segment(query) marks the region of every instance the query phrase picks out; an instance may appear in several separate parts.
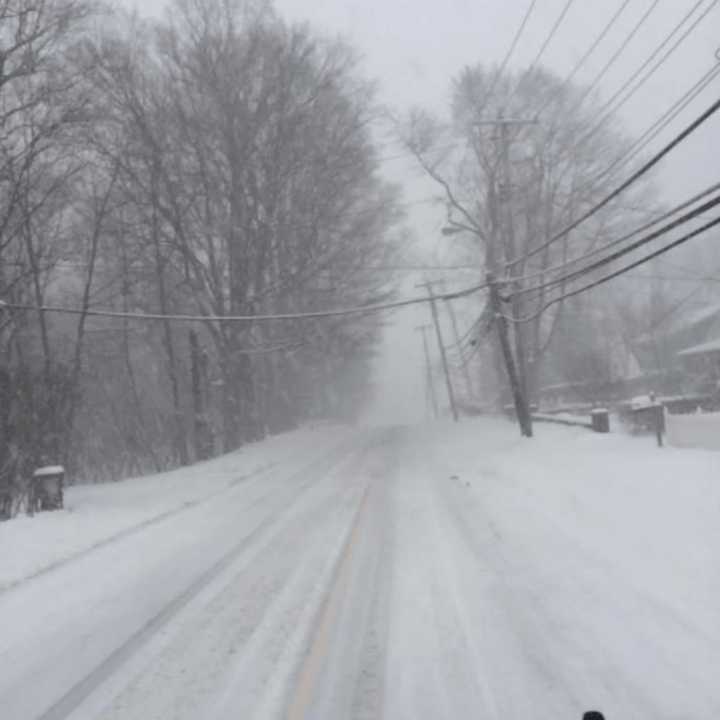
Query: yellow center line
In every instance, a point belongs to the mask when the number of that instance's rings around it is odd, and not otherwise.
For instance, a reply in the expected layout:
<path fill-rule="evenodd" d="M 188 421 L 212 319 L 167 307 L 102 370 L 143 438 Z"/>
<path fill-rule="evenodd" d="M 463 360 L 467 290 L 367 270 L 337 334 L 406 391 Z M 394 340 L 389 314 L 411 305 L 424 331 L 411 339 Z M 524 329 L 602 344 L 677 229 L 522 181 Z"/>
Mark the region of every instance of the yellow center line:
<path fill-rule="evenodd" d="M 287 720 L 305 720 L 309 711 L 323 662 L 327 654 L 331 630 L 336 623 L 361 529 L 362 519 L 367 508 L 370 489 L 368 485 L 365 489 L 354 518 L 352 528 L 347 538 L 333 574 L 335 579 L 325 597 L 317 616 L 314 635 L 307 653 L 299 670 L 298 677 L 286 714 Z"/>

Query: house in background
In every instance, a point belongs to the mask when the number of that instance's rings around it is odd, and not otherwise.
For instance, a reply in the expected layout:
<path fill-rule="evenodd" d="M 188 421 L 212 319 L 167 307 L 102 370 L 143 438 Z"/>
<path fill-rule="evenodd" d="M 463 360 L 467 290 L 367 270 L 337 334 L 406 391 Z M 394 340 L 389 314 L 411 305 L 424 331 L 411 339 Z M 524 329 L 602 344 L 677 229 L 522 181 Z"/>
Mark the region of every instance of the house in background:
<path fill-rule="evenodd" d="M 680 350 L 677 354 L 683 367 L 689 374 L 703 378 L 709 392 L 720 389 L 720 339 L 716 339 Z"/>
<path fill-rule="evenodd" d="M 643 335 L 636 341 L 635 352 L 644 373 L 656 373 L 662 375 L 664 387 L 659 389 L 666 392 L 713 392 L 718 389 L 720 378 L 720 303 L 712 303 L 688 312 L 653 332 Z"/>
<path fill-rule="evenodd" d="M 542 359 L 536 392 L 532 399 L 543 409 L 592 403 L 606 404 L 612 401 L 620 401 L 628 395 L 644 390 L 642 370 L 634 351 L 616 319 L 591 303 L 564 309 L 554 333 L 553 342 Z"/>
<path fill-rule="evenodd" d="M 632 339 L 618 333 L 618 324 L 593 322 L 584 314 L 585 326 L 569 322 L 558 329 L 558 339 L 564 355 L 556 359 L 551 357 L 550 372 L 544 375 L 536 397 L 543 408 L 593 402 L 621 402 L 638 395 L 654 394 L 700 399 L 703 405 L 720 403 L 720 303 L 706 303 L 673 316 L 652 331 Z"/>

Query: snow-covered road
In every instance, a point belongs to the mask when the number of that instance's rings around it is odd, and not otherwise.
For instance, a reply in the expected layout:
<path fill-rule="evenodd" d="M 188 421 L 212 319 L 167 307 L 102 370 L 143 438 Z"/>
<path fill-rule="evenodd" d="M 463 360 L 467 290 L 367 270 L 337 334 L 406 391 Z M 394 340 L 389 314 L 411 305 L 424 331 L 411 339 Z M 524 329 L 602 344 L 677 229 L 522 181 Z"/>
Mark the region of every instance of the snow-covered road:
<path fill-rule="evenodd" d="M 720 463 L 712 453 L 657 449 L 636 439 L 597 436 L 557 427 L 541 428 L 537 441 L 521 443 L 510 424 L 484 419 L 462 424 L 331 433 L 310 452 L 291 454 L 241 483 L 229 483 L 181 510 L 169 512 L 0 592 L 0 717 L 8 720 L 57 719 L 148 720 L 252 718 L 337 719 L 579 718 L 584 710 L 601 707 L 609 719 L 720 718 Z"/>

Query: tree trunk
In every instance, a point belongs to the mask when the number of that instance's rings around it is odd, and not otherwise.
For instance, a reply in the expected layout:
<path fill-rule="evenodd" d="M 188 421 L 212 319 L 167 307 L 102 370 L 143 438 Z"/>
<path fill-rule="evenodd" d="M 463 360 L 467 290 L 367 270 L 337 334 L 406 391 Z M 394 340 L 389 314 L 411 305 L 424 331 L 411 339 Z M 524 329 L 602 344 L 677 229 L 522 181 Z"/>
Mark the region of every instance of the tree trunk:
<path fill-rule="evenodd" d="M 184 415 L 180 395 L 177 364 L 172 334 L 172 327 L 170 321 L 163 319 L 163 344 L 167 358 L 167 370 L 171 388 L 173 412 L 173 447 L 181 465 L 188 465 L 189 459 L 186 438 Z M 152 236 L 155 255 L 158 296 L 161 315 L 168 315 L 168 303 L 165 282 L 165 264 L 160 245 L 156 194 L 153 191 L 152 224 Z M 155 184 L 153 179 L 153 189 Z"/>

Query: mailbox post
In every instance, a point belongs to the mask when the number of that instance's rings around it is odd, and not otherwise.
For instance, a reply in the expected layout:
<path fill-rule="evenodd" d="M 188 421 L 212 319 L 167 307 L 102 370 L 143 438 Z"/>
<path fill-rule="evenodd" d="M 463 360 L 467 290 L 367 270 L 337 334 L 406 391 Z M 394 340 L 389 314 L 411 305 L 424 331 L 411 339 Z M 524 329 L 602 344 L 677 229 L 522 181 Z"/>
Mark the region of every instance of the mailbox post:
<path fill-rule="evenodd" d="M 591 411 L 591 418 L 592 428 L 594 432 L 603 433 L 609 433 L 610 428 L 609 417 L 609 410 L 602 408 L 598 408 Z"/>
<path fill-rule="evenodd" d="M 64 500 L 64 479 L 65 471 L 63 466 L 57 465 L 55 466 L 46 466 L 36 469 L 33 475 L 31 483 L 29 504 L 31 513 L 38 511 L 62 509 Z"/>

